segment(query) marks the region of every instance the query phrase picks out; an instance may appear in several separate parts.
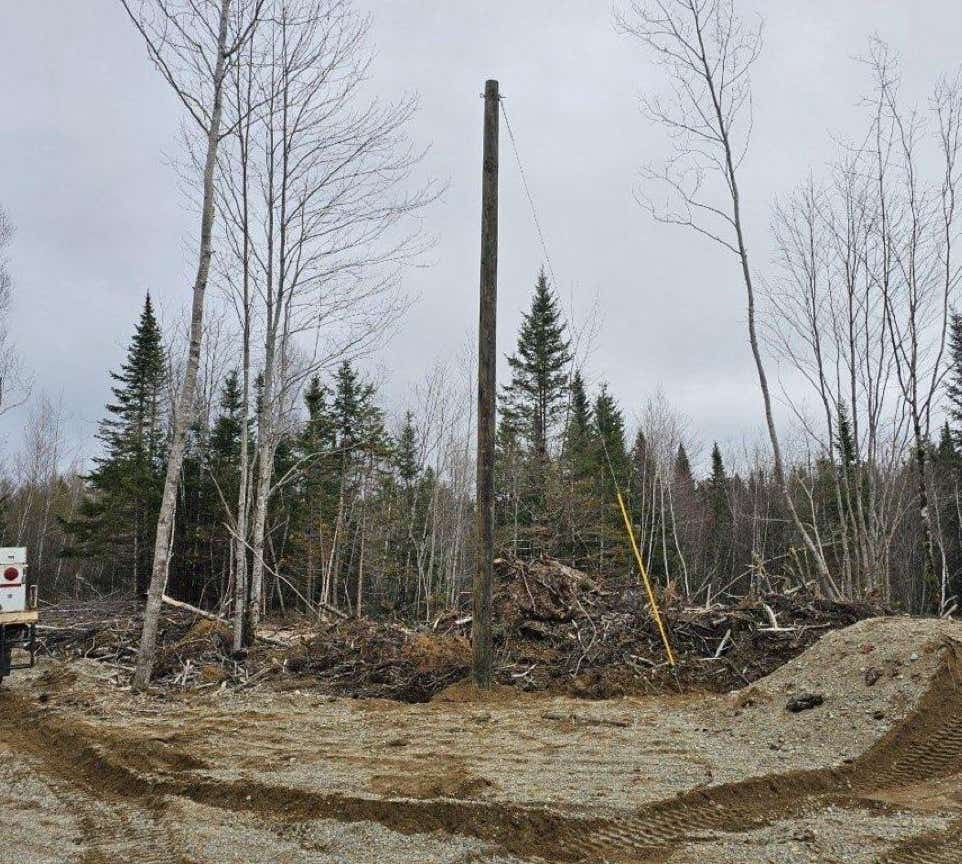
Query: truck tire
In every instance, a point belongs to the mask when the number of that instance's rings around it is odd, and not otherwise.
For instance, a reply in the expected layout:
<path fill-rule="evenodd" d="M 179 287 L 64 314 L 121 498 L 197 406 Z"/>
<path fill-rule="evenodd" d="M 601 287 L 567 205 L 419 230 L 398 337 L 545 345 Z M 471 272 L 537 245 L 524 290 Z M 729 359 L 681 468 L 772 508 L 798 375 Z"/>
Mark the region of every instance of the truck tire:
<path fill-rule="evenodd" d="M 9 673 L 12 660 L 12 649 L 6 646 L 1 657 L 0 655 L 0 682 L 2 682 L 4 675 L 5 677 Z"/>

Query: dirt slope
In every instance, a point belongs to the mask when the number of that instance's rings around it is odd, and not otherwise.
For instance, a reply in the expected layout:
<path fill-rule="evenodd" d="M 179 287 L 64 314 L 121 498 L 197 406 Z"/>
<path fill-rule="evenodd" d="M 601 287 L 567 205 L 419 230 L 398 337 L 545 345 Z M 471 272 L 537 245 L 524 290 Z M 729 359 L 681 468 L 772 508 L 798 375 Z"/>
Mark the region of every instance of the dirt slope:
<path fill-rule="evenodd" d="M 962 624 L 875 618 L 827 635 L 811 649 L 756 685 L 729 695 L 583 701 L 498 691 L 481 700 L 461 686 L 421 705 L 327 699 L 311 692 L 216 692 L 215 687 L 178 700 L 136 697 L 101 682 L 106 670 L 93 663 L 52 666 L 21 677 L 0 698 L 0 722 L 17 734 L 0 738 L 0 783 L 5 790 L 5 831 L 0 832 L 0 861 L 108 863 L 127 861 L 244 862 L 801 861 L 958 861 L 962 826 L 962 652 Z M 786 711 L 787 702 L 800 696 L 819 696 L 822 704 L 799 713 Z"/>

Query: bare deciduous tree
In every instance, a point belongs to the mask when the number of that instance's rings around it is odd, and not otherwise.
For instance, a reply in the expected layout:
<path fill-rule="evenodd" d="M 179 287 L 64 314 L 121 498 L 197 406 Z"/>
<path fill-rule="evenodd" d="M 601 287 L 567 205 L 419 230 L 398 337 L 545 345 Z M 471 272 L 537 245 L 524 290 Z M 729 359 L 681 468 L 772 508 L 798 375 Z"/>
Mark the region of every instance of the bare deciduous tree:
<path fill-rule="evenodd" d="M 5 251 L 12 241 L 14 234 L 14 226 L 6 212 L 0 206 L 0 415 L 24 403 L 29 396 L 30 382 L 12 338 L 9 321 L 13 291 L 13 279 L 6 262 Z"/>
<path fill-rule="evenodd" d="M 709 238 L 737 257 L 746 292 L 749 339 L 764 404 L 765 419 L 773 453 L 773 468 L 793 522 L 815 564 L 820 581 L 831 593 L 839 593 L 811 526 L 802 521 L 790 489 L 775 421 L 771 394 L 758 336 L 755 287 L 743 221 L 738 171 L 747 150 L 751 128 L 751 69 L 761 49 L 761 27 L 749 27 L 737 16 L 732 0 L 639 0 L 617 15 L 620 28 L 650 48 L 671 79 L 673 99 L 646 98 L 643 103 L 649 116 L 669 131 L 674 149 L 664 167 L 646 169 L 648 179 L 666 186 L 670 197 L 664 206 L 655 205 L 647 194 L 643 200 L 656 220 L 687 227 Z"/>
<path fill-rule="evenodd" d="M 177 401 L 155 541 L 154 556 L 141 642 L 132 686 L 143 690 L 149 683 L 155 658 L 157 632 L 167 577 L 176 495 L 185 452 L 187 432 L 194 404 L 203 330 L 205 297 L 213 251 L 212 242 L 215 213 L 215 179 L 218 149 L 225 132 L 223 125 L 224 90 L 230 68 L 237 63 L 245 43 L 256 26 L 264 0 L 121 0 L 123 7 L 145 43 L 150 58 L 192 118 L 196 133 L 203 136 L 205 152 L 202 176 L 202 199 L 197 268 L 192 294 L 192 307 L 188 356 Z"/>
<path fill-rule="evenodd" d="M 912 433 L 926 582 L 934 580 L 939 571 L 935 548 L 936 529 L 929 505 L 928 453 L 932 414 L 947 368 L 946 351 L 951 302 L 959 283 L 960 271 L 954 255 L 957 230 L 957 191 L 960 180 L 959 156 L 962 151 L 962 79 L 944 79 L 935 90 L 929 115 L 901 106 L 899 93 L 898 67 L 885 44 L 875 40 L 869 61 L 876 79 L 875 119 L 872 138 L 880 240 L 882 254 L 871 274 L 882 294 L 887 336 L 890 341 L 896 380 L 907 409 Z M 927 177 L 923 166 L 931 158 L 940 167 L 936 177 Z M 934 154 L 925 145 L 934 143 Z"/>
<path fill-rule="evenodd" d="M 372 57 L 367 46 L 369 21 L 344 0 L 278 0 L 250 46 L 252 76 L 239 79 L 234 89 L 237 113 L 253 119 L 240 127 L 233 144 L 222 203 L 229 245 L 237 259 L 230 279 L 245 332 L 251 332 L 251 315 L 262 338 L 255 470 L 251 488 L 241 493 L 254 503 L 250 520 L 251 573 L 245 597 L 238 581 L 235 614 L 255 627 L 262 608 L 266 520 L 279 427 L 306 377 L 347 357 L 355 357 L 369 350 L 405 307 L 398 283 L 401 265 L 424 248 L 414 215 L 436 194 L 431 185 L 410 190 L 408 182 L 422 155 L 406 143 L 404 130 L 417 104 L 410 98 L 389 106 L 367 98 L 362 91 Z M 241 641 L 244 627 L 237 622 L 234 640 Z"/>
<path fill-rule="evenodd" d="M 812 178 L 791 197 L 776 204 L 773 220 L 778 270 L 764 288 L 767 340 L 775 355 L 787 361 L 816 395 L 818 417 L 807 415 L 797 397 L 785 394 L 807 439 L 815 444 L 814 462 L 829 465 L 838 525 L 830 537 L 818 537 L 839 571 L 839 586 L 845 597 L 875 591 L 888 600 L 890 589 L 887 564 L 888 547 L 901 513 L 902 484 L 899 467 L 905 454 L 906 431 L 904 406 L 892 384 L 896 370 L 888 338 L 882 296 L 870 269 L 879 254 L 878 215 L 862 152 L 856 151 L 838 165 L 830 182 L 821 186 Z"/>

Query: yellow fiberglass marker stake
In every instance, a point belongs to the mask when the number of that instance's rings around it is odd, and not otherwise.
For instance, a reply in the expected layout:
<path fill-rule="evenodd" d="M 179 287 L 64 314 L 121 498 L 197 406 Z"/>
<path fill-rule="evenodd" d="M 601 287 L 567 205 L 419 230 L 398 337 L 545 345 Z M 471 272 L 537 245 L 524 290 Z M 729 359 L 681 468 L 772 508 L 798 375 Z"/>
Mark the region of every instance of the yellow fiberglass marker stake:
<path fill-rule="evenodd" d="M 639 570 L 644 582 L 652 612 L 656 622 L 667 653 L 668 661 L 670 666 L 675 667 L 675 660 L 668 637 L 653 591 L 647 570 L 644 565 L 635 537 L 631 521 L 620 490 L 616 487 L 617 498 Z"/>

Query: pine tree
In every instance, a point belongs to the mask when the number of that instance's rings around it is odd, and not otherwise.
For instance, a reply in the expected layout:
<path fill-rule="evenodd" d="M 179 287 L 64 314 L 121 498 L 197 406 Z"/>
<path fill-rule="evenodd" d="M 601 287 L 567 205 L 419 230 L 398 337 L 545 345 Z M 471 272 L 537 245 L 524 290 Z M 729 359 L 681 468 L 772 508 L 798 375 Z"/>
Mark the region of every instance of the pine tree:
<path fill-rule="evenodd" d="M 566 325 L 542 267 L 536 283 L 530 311 L 524 315 L 518 338 L 516 354 L 507 357 L 512 373 L 511 383 L 503 391 L 503 413 L 512 419 L 539 459 L 546 459 L 549 445 L 556 422 L 564 409 L 567 395 L 568 371 L 571 359 L 570 342 L 566 334 Z"/>
<path fill-rule="evenodd" d="M 94 468 L 86 478 L 89 493 L 78 509 L 78 518 L 67 526 L 74 539 L 68 554 L 104 559 L 109 569 L 132 572 L 139 593 L 145 592 L 150 578 L 154 535 L 164 479 L 167 430 L 165 410 L 166 367 L 160 329 L 148 294 L 125 360 L 119 372 L 111 372 L 113 401 L 106 406 L 107 415 L 99 423 L 97 438 L 103 444 L 104 454 L 94 460 Z"/>

